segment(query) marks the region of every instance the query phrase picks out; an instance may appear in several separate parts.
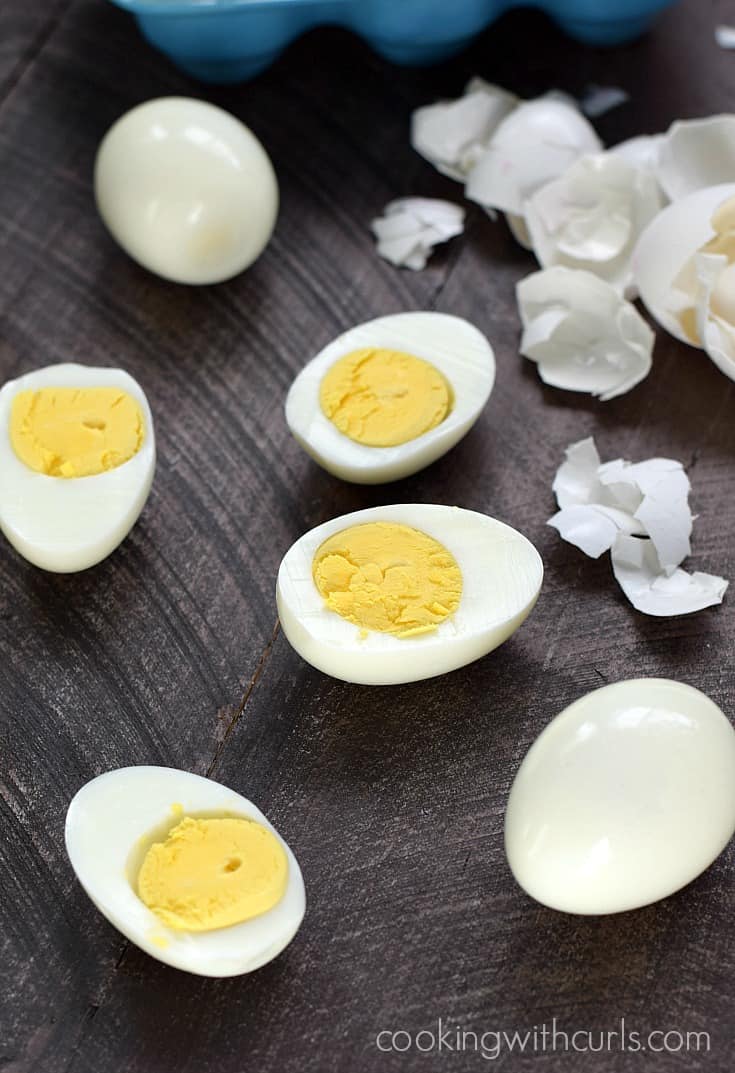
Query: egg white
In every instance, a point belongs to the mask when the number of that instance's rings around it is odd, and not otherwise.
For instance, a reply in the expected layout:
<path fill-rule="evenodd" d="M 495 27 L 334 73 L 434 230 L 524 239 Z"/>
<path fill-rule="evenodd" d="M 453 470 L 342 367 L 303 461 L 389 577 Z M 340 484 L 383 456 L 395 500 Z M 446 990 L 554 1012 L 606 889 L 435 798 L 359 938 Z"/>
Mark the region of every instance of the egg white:
<path fill-rule="evenodd" d="M 505 641 L 524 621 L 537 600 L 543 577 L 543 563 L 533 544 L 513 528 L 486 515 L 452 506 L 429 504 L 401 504 L 368 509 L 338 517 L 311 530 L 294 543 L 282 560 L 277 579 L 277 603 L 283 631 L 294 649 L 314 667 L 338 679 L 361 684 L 382 685 L 412 682 L 443 674 L 482 657 Z M 326 607 L 312 576 L 313 556 L 324 540 L 348 527 L 375 522 L 391 522 L 419 529 L 443 544 L 454 555 L 463 575 L 463 591 L 457 611 L 430 633 L 412 638 L 400 638 L 373 630 L 362 640 L 357 626 Z"/>
<path fill-rule="evenodd" d="M 672 894 L 700 874 L 718 856 L 735 832 L 735 732 L 722 711 L 706 696 L 690 686 L 670 680 L 651 678 L 619 682 L 588 693 L 558 714 L 535 740 L 518 770 L 509 795 L 505 821 L 505 846 L 510 867 L 519 885 L 536 900 L 556 910 L 586 915 L 629 911 Z"/>
<path fill-rule="evenodd" d="M 6 383 L 0 391 L 0 528 L 13 547 L 28 561 L 45 570 L 62 573 L 83 570 L 101 561 L 120 544 L 138 519 L 150 491 L 155 467 L 155 440 L 152 414 L 143 390 L 131 376 L 121 369 L 99 368 L 67 363 L 42 368 Z M 30 469 L 14 452 L 10 437 L 10 422 L 13 398 L 25 390 L 36 391 L 47 387 L 113 387 L 125 391 L 136 400 L 143 414 L 145 434 L 140 450 L 124 464 L 100 474 L 69 479 L 49 476 Z"/>
<path fill-rule="evenodd" d="M 151 956 L 171 966 L 202 976 L 225 977 L 251 972 L 275 958 L 295 936 L 305 913 L 305 892 L 300 868 L 290 848 L 254 804 L 225 786 L 189 772 L 164 767 L 142 766 L 112 770 L 88 782 L 74 797 L 67 813 L 65 833 L 67 852 L 80 884 L 103 915 L 125 936 Z M 134 888 L 138 873 L 130 864 L 140 864 L 149 844 L 162 838 L 185 815 L 226 815 L 254 820 L 270 830 L 283 846 L 288 860 L 288 877 L 285 895 L 270 911 L 242 923 L 208 932 L 190 933 L 171 929 L 146 907 Z M 181 805 L 183 815 L 174 811 Z"/>
<path fill-rule="evenodd" d="M 634 251 L 632 262 L 634 278 L 642 300 L 648 311 L 670 334 L 690 346 L 694 345 L 685 333 L 679 321 L 667 307 L 676 277 L 689 259 L 715 235 L 710 220 L 718 206 L 735 194 L 735 184 L 728 183 L 699 190 L 674 202 L 661 211 L 648 226 L 641 236 Z"/>
<path fill-rule="evenodd" d="M 105 225 L 122 248 L 141 265 L 166 279 L 185 284 L 212 284 L 228 279 L 247 268 L 266 247 L 275 225 L 279 201 L 277 180 L 268 155 L 256 136 L 233 115 L 207 102 L 183 97 L 166 97 L 147 101 L 124 114 L 109 130 L 99 148 L 95 164 L 94 186 L 97 206 Z"/>
<path fill-rule="evenodd" d="M 345 480 L 357 483 L 372 484 L 402 479 L 427 466 L 444 454 L 466 434 L 478 418 L 491 393 L 495 377 L 495 358 L 491 345 L 479 330 L 461 318 L 433 312 L 409 312 L 378 318 L 349 329 L 333 341 L 308 363 L 293 383 L 286 400 L 286 419 L 292 433 L 301 446 L 327 471 Z M 453 404 L 450 413 L 439 425 L 409 442 L 389 447 L 373 447 L 359 444 L 342 433 L 322 411 L 319 396 L 322 379 L 334 363 L 351 352 L 363 348 L 388 348 L 409 353 L 430 363 L 446 378 L 453 392 Z"/>

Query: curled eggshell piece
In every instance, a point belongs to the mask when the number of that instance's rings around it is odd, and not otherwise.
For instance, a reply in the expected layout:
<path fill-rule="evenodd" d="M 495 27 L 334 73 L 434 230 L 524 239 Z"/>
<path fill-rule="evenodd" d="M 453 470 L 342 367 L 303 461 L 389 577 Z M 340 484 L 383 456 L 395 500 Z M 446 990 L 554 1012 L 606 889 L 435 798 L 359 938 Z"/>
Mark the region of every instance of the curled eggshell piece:
<path fill-rule="evenodd" d="M 657 172 L 659 182 L 670 200 L 676 201 L 696 191 L 731 181 L 735 173 L 735 115 L 724 114 L 674 122 L 665 135 L 659 149 Z"/>
<path fill-rule="evenodd" d="M 521 281 L 517 287 L 517 296 L 523 328 L 520 350 L 523 355 L 537 362 L 540 376 L 545 383 L 568 390 L 589 392 L 605 401 L 627 392 L 650 372 L 654 334 L 635 308 L 610 285 L 589 272 L 557 266 L 535 273 Z"/>
<path fill-rule="evenodd" d="M 614 575 L 627 598 L 637 610 L 650 616 L 665 617 L 693 613 L 721 603 L 729 582 L 720 577 L 699 572 L 689 573 L 677 567 L 670 574 L 664 570 L 652 540 L 620 534 L 612 547 L 611 558 Z"/>
<path fill-rule="evenodd" d="M 461 233 L 464 229 L 465 212 L 463 208 L 450 202 L 439 199 L 408 197 L 390 202 L 385 208 L 382 216 L 372 221 L 371 228 L 377 240 L 377 250 L 380 256 L 396 266 L 419 270 L 423 269 L 435 245 L 445 242 Z"/>
<path fill-rule="evenodd" d="M 536 190 L 561 174 L 582 154 L 599 152 L 603 147 L 593 128 L 576 107 L 554 95 L 522 103 L 501 122 L 491 138 L 486 151 L 478 160 L 467 176 L 466 196 L 484 206 L 515 215 L 524 215 L 526 201 Z"/>
<path fill-rule="evenodd" d="M 638 237 L 660 210 L 662 202 L 657 182 L 651 173 L 633 166 L 619 156 L 600 153 L 586 156 L 572 164 L 563 174 L 538 190 L 525 204 L 525 217 L 535 254 L 543 267 L 557 265 L 588 270 L 603 279 L 622 294 L 635 295 L 631 258 Z"/>

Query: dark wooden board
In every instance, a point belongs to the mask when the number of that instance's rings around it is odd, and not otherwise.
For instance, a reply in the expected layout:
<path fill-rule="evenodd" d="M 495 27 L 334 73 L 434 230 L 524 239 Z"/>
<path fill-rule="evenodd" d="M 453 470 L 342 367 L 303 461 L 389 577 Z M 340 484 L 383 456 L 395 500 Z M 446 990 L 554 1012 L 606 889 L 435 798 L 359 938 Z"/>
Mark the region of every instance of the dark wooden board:
<path fill-rule="evenodd" d="M 616 918 L 582 919 L 547 911 L 518 891 L 503 858 L 502 821 L 509 786 L 528 745 L 551 717 L 586 690 L 623 677 L 660 674 L 696 684 L 733 715 L 734 602 L 687 618 L 658 621 L 635 614 L 611 581 L 609 563 L 588 561 L 544 525 L 553 508 L 550 480 L 568 442 L 594 433 L 603 457 L 669 455 L 689 464 L 698 514 L 692 566 L 735 578 L 734 387 L 706 359 L 661 335 L 648 381 L 608 405 L 545 389 L 519 353 L 513 286 L 533 265 L 503 229 L 472 208 L 466 237 L 439 251 L 423 273 L 398 272 L 376 258 L 366 223 L 393 195 L 413 193 L 458 198 L 459 191 L 411 152 L 406 131 L 411 108 L 437 97 L 457 95 L 469 74 L 480 73 L 528 96 L 556 86 L 578 94 L 590 82 L 624 85 L 633 99 L 598 122 L 605 141 L 664 129 L 674 117 L 735 109 L 735 57 L 714 46 L 712 25 L 727 20 L 727 4 L 688 0 L 662 17 L 653 35 L 611 52 L 574 45 L 532 12 L 505 17 L 463 57 L 433 70 L 394 69 L 341 30 L 312 33 L 251 85 L 219 90 L 191 83 L 141 42 L 129 17 L 98 0 L 70 4 L 4 5 L 0 24 L 0 379 L 68 358 L 124 366 L 142 381 L 156 416 L 160 459 L 152 498 L 133 534 L 105 564 L 75 577 L 44 575 L 0 545 L 0 941 L 3 1005 L 0 1058 L 2 1073 L 315 1073 L 493 1067 L 477 1053 L 381 1053 L 374 1042 L 380 1030 L 435 1030 L 437 1020 L 481 1033 L 557 1023 L 560 1030 L 614 1031 L 624 1015 L 630 1029 L 710 1032 L 710 1053 L 506 1054 L 505 1069 L 585 1070 L 731 1070 L 735 944 L 732 849 L 687 890 L 657 905 Z M 274 586 L 279 557 L 301 532 L 333 515 L 368 505 L 408 500 L 448 502 L 492 513 L 524 531 L 540 548 L 548 572 L 539 606 L 522 630 L 493 656 L 442 679 L 404 687 L 367 689 L 330 680 L 305 666 L 277 631 Z M 148 761 L 208 773 L 257 801 L 292 845 L 304 870 L 310 907 L 302 930 L 285 955 L 250 977 L 215 982 L 181 974 L 146 957 L 107 925 L 81 891 L 64 856 L 63 825 L 67 802 L 85 780 L 111 767 Z M 105 234 L 92 205 L 91 168 L 97 143 L 114 117 L 141 100 L 174 91 L 204 96 L 240 115 L 265 142 L 279 174 L 283 205 L 274 241 L 255 268 L 227 285 L 195 291 L 165 284 L 132 264 Z M 499 380 L 485 415 L 463 443 L 428 470 L 405 482 L 368 489 L 341 484 L 311 463 L 288 435 L 281 406 L 289 383 L 301 365 L 342 328 L 377 314 L 428 307 L 465 316 L 487 332 L 496 347 Z"/>

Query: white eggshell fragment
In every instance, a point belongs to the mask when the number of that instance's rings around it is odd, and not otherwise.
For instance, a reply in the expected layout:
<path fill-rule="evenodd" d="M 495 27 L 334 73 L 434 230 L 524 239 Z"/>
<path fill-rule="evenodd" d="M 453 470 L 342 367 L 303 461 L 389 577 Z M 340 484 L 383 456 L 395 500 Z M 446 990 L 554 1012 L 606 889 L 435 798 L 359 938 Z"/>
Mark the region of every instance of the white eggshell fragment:
<path fill-rule="evenodd" d="M 720 24 L 715 27 L 715 40 L 719 47 L 726 50 L 735 50 L 735 26 Z"/>
<path fill-rule="evenodd" d="M 724 114 L 696 119 L 676 121 L 668 130 L 659 149 L 657 174 L 659 182 L 670 200 L 676 201 L 696 191 L 733 181 L 735 174 L 735 115 Z"/>
<path fill-rule="evenodd" d="M 585 115 L 591 118 L 599 117 L 629 101 L 630 96 L 622 87 L 614 86 L 603 86 L 591 83 L 585 90 L 579 102 L 581 109 Z"/>
<path fill-rule="evenodd" d="M 611 559 L 614 576 L 628 599 L 638 611 L 652 616 L 665 617 L 695 613 L 707 607 L 720 604 L 728 587 L 728 582 L 720 577 L 699 572 L 689 573 L 679 568 L 665 569 L 660 559 L 653 541 L 620 534 L 611 548 Z"/>
<path fill-rule="evenodd" d="M 278 571 L 277 604 L 283 631 L 294 649 L 312 666 L 340 680 L 369 685 L 388 685 L 418 681 L 451 671 L 482 657 L 503 643 L 525 620 L 537 600 L 543 576 L 543 564 L 534 546 L 513 528 L 483 514 L 449 506 L 430 504 L 399 504 L 363 510 L 333 519 L 303 535 L 287 552 Z M 407 639 L 372 630 L 363 637 L 355 625 L 326 607 L 312 577 L 314 554 L 326 539 L 348 527 L 375 522 L 390 522 L 420 530 L 441 543 L 454 557 L 463 575 L 462 597 L 455 613 L 432 632 Z"/>
<path fill-rule="evenodd" d="M 649 225 L 640 237 L 632 259 L 635 282 L 648 312 L 671 334 L 683 342 L 696 346 L 700 343 L 685 331 L 678 314 L 696 302 L 696 292 L 684 293 L 681 289 L 681 274 L 687 263 L 693 259 L 700 248 L 713 238 L 712 216 L 717 208 L 735 194 L 735 181 L 697 191 L 666 207 Z M 696 286 L 696 275 L 692 274 L 693 286 Z"/>
<path fill-rule="evenodd" d="M 495 359 L 491 345 L 482 333 L 466 321 L 453 316 L 430 312 L 410 312 L 378 318 L 350 329 L 333 341 L 308 363 L 294 381 L 286 399 L 286 419 L 292 433 L 304 450 L 329 472 L 345 480 L 368 484 L 397 480 L 417 472 L 441 457 L 466 434 L 478 418 L 490 395 L 495 380 Z M 453 396 L 452 410 L 440 424 L 412 440 L 391 447 L 374 447 L 361 444 L 344 435 L 322 410 L 320 403 L 320 382 L 333 364 L 348 353 L 363 348 L 384 348 L 405 352 L 431 363 L 448 380 Z"/>
<path fill-rule="evenodd" d="M 572 164 L 564 173 L 535 192 L 525 206 L 525 217 L 534 251 L 542 267 L 558 265 L 587 270 L 602 278 L 622 294 L 634 296 L 631 259 L 638 237 L 659 211 L 662 203 L 657 182 L 651 174 L 628 163 L 619 156 L 601 153 L 586 156 Z"/>
<path fill-rule="evenodd" d="M 560 509 L 548 522 L 564 538 L 594 559 L 610 549 L 614 575 L 634 607 L 643 613 L 654 615 L 688 614 L 721 601 L 728 584 L 721 578 L 700 573 L 689 575 L 678 566 L 691 552 L 690 538 L 694 519 L 689 506 L 690 483 L 681 463 L 670 459 L 656 458 L 635 464 L 618 459 L 602 464 L 592 438 L 570 445 L 566 452 L 567 458 L 557 472 L 553 487 Z"/>
<path fill-rule="evenodd" d="M 463 232 L 464 228 L 465 212 L 463 208 L 446 200 L 414 197 L 407 197 L 390 202 L 385 208 L 382 216 L 372 221 L 371 228 L 377 240 L 377 250 L 380 256 L 396 266 L 419 270 L 425 267 L 428 258 L 437 244 L 443 243 Z"/>
<path fill-rule="evenodd" d="M 448 177 L 461 181 L 484 150 L 500 121 L 514 109 L 518 102 L 515 96 L 496 86 L 475 77 L 468 85 L 462 97 L 452 101 L 442 101 L 417 109 L 411 116 L 411 144 L 415 150 Z"/>
<path fill-rule="evenodd" d="M 659 135 L 641 135 L 623 141 L 614 145 L 607 150 L 608 154 L 622 158 L 629 164 L 655 174 L 658 164 L 658 157 L 661 145 L 665 136 Z"/>
<path fill-rule="evenodd" d="M 67 851 L 78 880 L 101 913 L 134 944 L 161 962 L 202 976 L 229 977 L 253 971 L 275 958 L 295 936 L 305 912 L 305 892 L 300 870 L 293 853 L 266 817 L 248 800 L 221 784 L 188 772 L 163 767 L 141 766 L 112 770 L 88 782 L 74 797 L 67 813 L 65 834 Z M 146 852 L 153 842 L 162 840 L 183 816 L 231 816 L 252 819 L 270 830 L 282 844 L 288 860 L 288 880 L 283 898 L 269 911 L 242 923 L 210 931 L 188 932 L 170 928 L 142 902 L 136 891 L 137 875 Z"/>
<path fill-rule="evenodd" d="M 527 199 L 543 185 L 561 174 L 581 155 L 601 151 L 602 145 L 590 124 L 574 106 L 551 95 L 520 104 L 497 127 L 487 147 L 467 176 L 466 196 L 486 207 L 523 216 Z"/>
<path fill-rule="evenodd" d="M 505 818 L 505 844 L 509 864 L 518 883 L 532 898 L 556 910 L 578 914 L 609 914 L 635 909 L 671 895 L 697 877 L 718 857 L 735 831 L 735 733 L 722 711 L 704 694 L 686 684 L 651 678 L 620 682 L 589 693 L 557 715 L 531 746 L 512 784 Z"/>
<path fill-rule="evenodd" d="M 0 391 L 0 434 L 0 529 L 19 554 L 36 566 L 52 572 L 65 573 L 87 569 L 107 557 L 125 538 L 139 517 L 151 489 L 156 459 L 154 426 L 151 411 L 142 388 L 130 375 L 120 369 L 91 367 L 73 363 L 64 363 L 39 369 L 6 383 Z M 142 411 L 145 430 L 144 439 L 138 452 L 122 465 L 95 475 L 72 478 L 51 476 L 32 470 L 14 452 L 8 432 L 14 398 L 22 392 L 53 388 L 113 387 L 130 394 Z"/>
<path fill-rule="evenodd" d="M 212 284 L 231 278 L 252 264 L 265 248 L 275 225 L 278 207 L 278 186 L 271 162 L 257 137 L 235 117 L 207 102 L 183 97 L 166 97 L 149 101 L 124 114 L 108 131 L 97 152 L 94 181 L 98 211 L 113 237 L 135 261 L 163 278 L 184 284 Z"/>
<path fill-rule="evenodd" d="M 568 390 L 587 392 L 606 401 L 627 392 L 646 377 L 651 368 L 654 333 L 634 307 L 607 282 L 584 270 L 554 267 L 529 275 L 517 285 L 516 292 L 523 330 L 520 346 L 520 353 L 537 363 L 541 379 L 547 384 Z"/>

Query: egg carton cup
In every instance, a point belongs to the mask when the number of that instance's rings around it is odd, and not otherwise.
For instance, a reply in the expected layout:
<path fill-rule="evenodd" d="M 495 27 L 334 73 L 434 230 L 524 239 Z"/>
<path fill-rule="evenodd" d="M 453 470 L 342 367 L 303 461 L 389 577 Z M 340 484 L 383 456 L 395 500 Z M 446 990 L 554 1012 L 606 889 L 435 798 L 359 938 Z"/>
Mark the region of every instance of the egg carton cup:
<path fill-rule="evenodd" d="M 399 64 L 417 66 L 436 63 L 458 53 L 503 12 L 523 5 L 522 0 L 300 0 L 110 0 L 135 16 L 143 36 L 189 75 L 204 82 L 233 83 L 250 79 L 269 66 L 294 39 L 313 27 L 326 24 L 346 27 L 365 39 L 382 57 Z M 564 31 L 582 42 L 598 45 L 616 45 L 635 38 L 647 30 L 658 13 L 676 0 L 536 0 L 534 5 L 549 14 Z"/>

